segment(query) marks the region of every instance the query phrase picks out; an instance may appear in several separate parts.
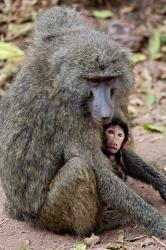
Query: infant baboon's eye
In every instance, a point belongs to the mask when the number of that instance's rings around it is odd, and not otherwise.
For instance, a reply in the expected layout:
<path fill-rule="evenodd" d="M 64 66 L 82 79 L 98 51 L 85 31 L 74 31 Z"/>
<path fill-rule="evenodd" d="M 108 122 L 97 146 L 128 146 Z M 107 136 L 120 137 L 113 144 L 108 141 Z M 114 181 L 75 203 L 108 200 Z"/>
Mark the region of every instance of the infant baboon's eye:
<path fill-rule="evenodd" d="M 109 130 L 107 131 L 109 134 L 113 134 L 113 130 Z"/>

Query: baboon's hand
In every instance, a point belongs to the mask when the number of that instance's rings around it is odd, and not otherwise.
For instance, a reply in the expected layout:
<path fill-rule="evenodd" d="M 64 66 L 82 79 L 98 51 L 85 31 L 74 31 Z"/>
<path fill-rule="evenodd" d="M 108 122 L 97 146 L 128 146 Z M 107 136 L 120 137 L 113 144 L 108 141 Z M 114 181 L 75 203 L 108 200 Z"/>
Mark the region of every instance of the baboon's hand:
<path fill-rule="evenodd" d="M 166 201 L 166 186 L 165 186 L 161 188 L 160 188 L 159 192 L 162 199 Z"/>
<path fill-rule="evenodd" d="M 157 189 L 159 192 L 162 199 L 166 201 L 166 179 L 165 179 L 161 181 L 160 180 L 160 184 L 158 188 Z"/>
<path fill-rule="evenodd" d="M 158 237 L 162 239 L 166 239 L 166 219 L 162 219 L 162 218 L 159 220 L 154 224 L 148 227 L 148 230 L 151 235 Z"/>
<path fill-rule="evenodd" d="M 156 178 L 154 178 L 154 183 L 152 183 L 153 188 L 158 191 L 159 191 L 159 193 L 161 197 L 165 202 L 166 200 L 166 178 L 160 175 L 161 176 L 156 176 Z"/>

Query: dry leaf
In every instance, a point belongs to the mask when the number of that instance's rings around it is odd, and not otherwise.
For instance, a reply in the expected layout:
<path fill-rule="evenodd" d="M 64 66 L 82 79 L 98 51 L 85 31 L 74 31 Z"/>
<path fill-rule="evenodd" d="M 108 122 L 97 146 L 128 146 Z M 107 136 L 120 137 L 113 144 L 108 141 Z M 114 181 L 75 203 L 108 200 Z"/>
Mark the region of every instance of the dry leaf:
<path fill-rule="evenodd" d="M 99 19 L 105 19 L 110 18 L 114 15 L 113 14 L 110 10 L 94 10 L 92 13 L 93 16 Z"/>
<path fill-rule="evenodd" d="M 86 245 L 83 243 L 77 245 L 73 248 L 69 250 L 86 250 Z"/>
<path fill-rule="evenodd" d="M 162 133 L 166 132 L 166 127 L 163 127 L 150 124 L 144 124 L 144 126 L 143 126 L 145 129 L 150 131 Z"/>
<path fill-rule="evenodd" d="M 132 118 L 134 118 L 138 116 L 138 112 L 135 107 L 134 107 L 130 105 L 128 107 L 128 111 Z"/>
<path fill-rule="evenodd" d="M 10 39 L 14 39 L 22 35 L 22 36 L 27 34 L 28 32 L 32 30 L 33 24 L 33 22 L 26 22 L 28 23 L 16 24 L 18 23 L 13 23 L 9 24 L 8 28 L 7 37 L 8 41 Z"/>
<path fill-rule="evenodd" d="M 5 67 L 3 67 L 0 71 L 0 87 L 4 85 L 8 79 L 12 77 L 16 72 L 17 74 L 18 69 L 19 69 L 18 65 L 10 64 L 6 64 Z"/>
<path fill-rule="evenodd" d="M 125 249 L 123 244 L 117 243 L 110 243 L 105 247 L 108 249 L 113 250 L 117 250 L 123 248 L 121 249 Z"/>
<path fill-rule="evenodd" d="M 14 44 L 12 43 L 4 42 L 0 42 L 0 60 L 6 60 L 10 62 L 15 63 L 21 62 L 25 59 L 24 52 Z"/>
<path fill-rule="evenodd" d="M 141 53 L 135 53 L 134 55 L 133 53 L 131 57 L 130 55 L 130 60 L 134 63 L 136 63 L 141 62 L 146 60 L 146 55 L 145 55 Z"/>
<path fill-rule="evenodd" d="M 155 54 L 159 53 L 160 49 L 160 31 L 157 29 L 155 29 L 153 34 L 151 38 L 150 36 L 148 47 L 148 48 L 150 55 L 154 56 Z"/>
<path fill-rule="evenodd" d="M 122 243 L 123 245 L 125 237 L 123 234 L 120 234 L 118 237 L 118 238 L 117 242 L 120 243 Z"/>
<path fill-rule="evenodd" d="M 121 9 L 120 12 L 122 14 L 127 14 L 131 12 L 136 9 L 136 5 L 129 5 L 131 6 L 126 6 Z"/>
<path fill-rule="evenodd" d="M 21 245 L 19 250 L 31 250 L 27 247 L 22 245 L 22 247 Z"/>
<path fill-rule="evenodd" d="M 153 105 L 153 103 L 154 105 L 156 101 L 156 97 L 154 95 L 148 94 L 145 96 L 145 104 L 149 107 Z"/>
<path fill-rule="evenodd" d="M 137 97 L 134 98 L 130 100 L 130 104 L 136 106 L 143 106 L 144 103 L 143 102 L 140 98 L 135 98 Z"/>

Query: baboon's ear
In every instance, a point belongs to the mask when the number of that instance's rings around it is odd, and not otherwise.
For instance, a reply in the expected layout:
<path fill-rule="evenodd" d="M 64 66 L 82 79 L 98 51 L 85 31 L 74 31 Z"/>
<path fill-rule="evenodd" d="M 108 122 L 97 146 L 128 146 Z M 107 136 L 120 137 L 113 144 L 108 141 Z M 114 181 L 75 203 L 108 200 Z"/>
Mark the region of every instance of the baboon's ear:
<path fill-rule="evenodd" d="M 132 54 L 130 50 L 126 48 L 122 48 L 121 51 L 121 55 L 125 58 L 129 59 L 129 58 Z"/>

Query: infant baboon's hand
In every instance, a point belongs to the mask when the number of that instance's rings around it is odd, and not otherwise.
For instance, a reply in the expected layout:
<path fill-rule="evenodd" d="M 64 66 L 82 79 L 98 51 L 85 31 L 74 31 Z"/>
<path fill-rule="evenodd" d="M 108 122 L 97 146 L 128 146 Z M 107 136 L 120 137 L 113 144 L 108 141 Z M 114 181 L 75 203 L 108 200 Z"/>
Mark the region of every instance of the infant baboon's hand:
<path fill-rule="evenodd" d="M 160 184 L 158 188 L 157 189 L 159 192 L 162 199 L 166 201 L 166 178 L 162 177 L 162 180 L 160 180 Z"/>
<path fill-rule="evenodd" d="M 161 197 L 165 202 L 166 200 L 166 187 L 164 187 L 159 190 L 159 192 Z"/>

